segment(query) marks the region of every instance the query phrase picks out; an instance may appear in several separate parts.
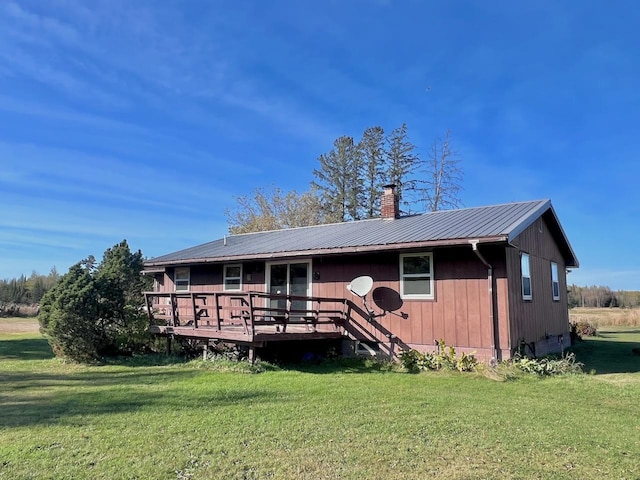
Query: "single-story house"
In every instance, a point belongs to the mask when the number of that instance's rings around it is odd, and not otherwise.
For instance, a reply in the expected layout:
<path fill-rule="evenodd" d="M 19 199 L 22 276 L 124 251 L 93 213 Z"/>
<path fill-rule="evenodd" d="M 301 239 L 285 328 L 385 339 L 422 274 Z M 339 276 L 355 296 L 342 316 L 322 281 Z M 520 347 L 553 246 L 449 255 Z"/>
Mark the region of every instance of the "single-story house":
<path fill-rule="evenodd" d="M 570 343 L 566 277 L 567 269 L 580 265 L 549 199 L 400 216 L 394 186 L 387 186 L 382 198 L 382 218 L 229 236 L 145 261 L 145 273 L 154 276 L 154 292 L 146 292 L 152 332 L 162 335 L 226 341 L 249 345 L 251 355 L 266 343 L 316 339 L 343 339 L 345 348 L 360 349 L 393 356 L 406 347 L 431 352 L 439 339 L 461 352 L 473 352 L 481 359 L 507 359 L 519 351 L 539 355 L 562 350 Z"/>

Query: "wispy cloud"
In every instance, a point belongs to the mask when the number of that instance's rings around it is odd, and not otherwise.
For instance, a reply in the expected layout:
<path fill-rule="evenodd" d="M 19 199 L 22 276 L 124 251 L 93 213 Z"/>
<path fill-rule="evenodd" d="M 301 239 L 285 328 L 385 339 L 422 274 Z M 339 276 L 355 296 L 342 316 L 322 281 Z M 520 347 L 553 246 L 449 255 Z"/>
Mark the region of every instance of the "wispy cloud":
<path fill-rule="evenodd" d="M 0 3 L 0 12 L 11 21 L 6 25 L 12 26 L 17 22 L 20 26 L 15 29 L 10 27 L 10 31 L 14 34 L 21 32 L 30 34 L 29 39 L 35 42 L 40 42 L 47 38 L 59 41 L 65 43 L 75 43 L 79 40 L 80 36 L 75 28 L 52 17 L 44 15 L 40 15 L 26 10 L 18 4 L 11 1 Z M 21 38 L 28 38 L 25 35 Z"/>

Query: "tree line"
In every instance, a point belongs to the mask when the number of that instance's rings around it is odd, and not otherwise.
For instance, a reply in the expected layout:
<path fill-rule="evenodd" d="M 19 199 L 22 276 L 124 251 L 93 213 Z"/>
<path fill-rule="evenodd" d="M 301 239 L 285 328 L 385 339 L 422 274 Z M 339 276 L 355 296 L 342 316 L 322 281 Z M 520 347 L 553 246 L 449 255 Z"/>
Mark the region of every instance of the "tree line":
<path fill-rule="evenodd" d="M 0 280 L 0 304 L 35 304 L 39 303 L 45 294 L 56 284 L 60 277 L 55 267 L 53 267 L 48 275 L 40 275 L 34 271 L 28 278 L 24 275 L 17 278 Z"/>
<path fill-rule="evenodd" d="M 594 307 L 596 308 L 609 307 L 632 308 L 640 306 L 640 291 L 614 291 L 606 286 L 582 286 L 571 285 L 568 289 L 568 302 L 569 308 L 578 307 Z"/>
<path fill-rule="evenodd" d="M 401 201 L 402 212 L 408 214 L 420 211 L 433 211 L 461 206 L 459 196 L 463 174 L 459 156 L 452 146 L 451 133 L 447 132 L 444 138 L 435 140 L 428 149 L 425 158 L 421 158 L 416 147 L 409 139 L 407 125 L 403 124 L 387 134 L 381 126 L 367 127 L 358 141 L 350 136 L 341 136 L 334 141 L 332 149 L 318 157 L 318 167 L 313 170 L 313 178 L 308 191 L 300 193 L 294 190 L 286 191 L 276 185 L 268 189 L 256 188 L 251 195 L 238 197 L 236 208 L 225 212 L 228 220 L 230 233 L 234 234 L 373 218 L 380 216 L 382 189 L 386 184 L 394 184 Z"/>

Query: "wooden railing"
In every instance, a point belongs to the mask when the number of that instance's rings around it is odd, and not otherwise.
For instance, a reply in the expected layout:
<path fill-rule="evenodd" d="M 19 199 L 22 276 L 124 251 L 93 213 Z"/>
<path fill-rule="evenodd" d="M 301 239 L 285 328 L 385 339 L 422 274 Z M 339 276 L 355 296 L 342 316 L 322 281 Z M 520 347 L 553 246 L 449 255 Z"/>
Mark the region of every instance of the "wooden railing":
<path fill-rule="evenodd" d="M 145 292 L 146 306 L 151 324 L 157 323 L 158 320 L 165 321 L 170 327 L 189 326 L 195 329 L 204 328 L 218 330 L 243 328 L 245 334 L 255 334 L 256 328 L 270 326 L 276 331 L 286 333 L 289 326 L 302 326 L 308 331 L 316 332 L 319 328 L 323 330 L 328 329 L 338 330 L 350 316 L 352 302 L 343 298 L 312 297 L 285 295 L 277 295 L 260 292 Z"/>

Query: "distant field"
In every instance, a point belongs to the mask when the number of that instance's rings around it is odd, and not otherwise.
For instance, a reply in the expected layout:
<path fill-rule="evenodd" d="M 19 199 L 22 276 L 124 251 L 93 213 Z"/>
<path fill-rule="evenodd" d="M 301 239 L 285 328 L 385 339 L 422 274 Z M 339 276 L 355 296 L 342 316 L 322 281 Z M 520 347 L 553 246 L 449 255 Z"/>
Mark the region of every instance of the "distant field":
<path fill-rule="evenodd" d="M 572 322 L 587 322 L 595 326 L 640 326 L 640 308 L 627 309 L 619 308 L 582 308 L 578 307 L 569 310 L 569 317 Z"/>
<path fill-rule="evenodd" d="M 37 318 L 32 318 L 14 317 L 4 318 L 0 317 L 0 334 L 16 334 L 35 333 L 39 332 L 39 324 Z"/>

